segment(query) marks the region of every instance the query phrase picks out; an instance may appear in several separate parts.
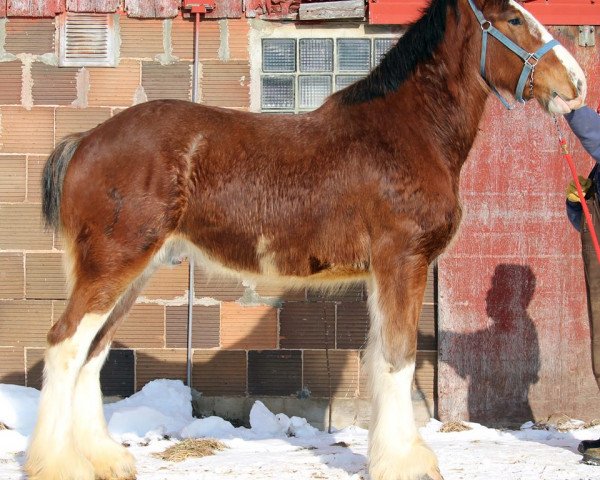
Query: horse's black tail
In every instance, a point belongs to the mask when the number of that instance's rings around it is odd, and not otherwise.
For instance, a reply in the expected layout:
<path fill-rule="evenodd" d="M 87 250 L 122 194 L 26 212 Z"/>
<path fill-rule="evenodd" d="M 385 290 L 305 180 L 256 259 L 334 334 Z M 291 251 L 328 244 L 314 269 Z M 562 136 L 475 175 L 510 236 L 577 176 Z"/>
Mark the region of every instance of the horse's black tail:
<path fill-rule="evenodd" d="M 60 224 L 60 204 L 64 178 L 70 161 L 84 136 L 87 132 L 83 132 L 70 135 L 62 139 L 50 155 L 45 165 L 42 177 L 42 211 L 44 218 L 46 228 L 58 229 Z"/>

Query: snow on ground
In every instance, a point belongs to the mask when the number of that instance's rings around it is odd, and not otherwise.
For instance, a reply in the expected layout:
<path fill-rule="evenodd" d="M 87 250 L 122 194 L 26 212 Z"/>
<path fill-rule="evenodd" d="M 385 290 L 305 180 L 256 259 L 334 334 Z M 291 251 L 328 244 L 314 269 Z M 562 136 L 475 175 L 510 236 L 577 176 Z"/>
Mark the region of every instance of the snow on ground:
<path fill-rule="evenodd" d="M 235 428 L 228 422 L 218 417 L 195 419 L 192 415 L 190 390 L 179 381 L 157 380 L 149 384 L 133 396 L 105 407 L 105 413 L 111 433 L 116 440 L 126 443 L 137 459 L 138 480 L 193 480 L 242 479 L 254 480 L 369 479 L 366 470 L 367 430 L 351 427 L 329 434 L 317 430 L 301 418 L 272 413 L 260 402 L 256 402 L 250 415 L 250 428 Z M 464 432 L 439 433 L 440 423 L 432 419 L 421 431 L 424 438 L 438 455 L 442 472 L 446 480 L 588 480 L 600 478 L 600 468 L 582 464 L 576 448 L 580 440 L 600 437 L 600 427 L 562 433 L 554 430 L 534 430 L 526 427 L 518 431 L 501 431 L 470 423 L 472 430 Z M 0 480 L 24 480 L 21 469 L 28 438 L 35 422 L 39 392 L 31 388 L 0 384 L 0 421 L 11 429 L 0 430 Z M 163 461 L 151 455 L 174 444 L 178 438 L 206 437 L 221 439 L 229 448 L 213 456 L 176 463 Z"/>

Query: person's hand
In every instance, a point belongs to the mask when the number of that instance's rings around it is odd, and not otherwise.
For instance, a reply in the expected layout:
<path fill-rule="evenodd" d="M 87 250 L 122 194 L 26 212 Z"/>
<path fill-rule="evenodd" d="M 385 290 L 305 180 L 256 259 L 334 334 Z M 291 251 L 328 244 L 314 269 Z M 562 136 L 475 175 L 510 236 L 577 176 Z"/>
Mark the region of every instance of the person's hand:
<path fill-rule="evenodd" d="M 571 202 L 579 202 L 581 201 L 578 194 L 576 186 L 574 181 L 572 180 L 569 184 L 566 191 L 567 199 Z M 589 189 L 591 187 L 592 183 L 591 179 L 583 177 L 579 175 L 578 177 L 584 194 L 585 195 Z"/>

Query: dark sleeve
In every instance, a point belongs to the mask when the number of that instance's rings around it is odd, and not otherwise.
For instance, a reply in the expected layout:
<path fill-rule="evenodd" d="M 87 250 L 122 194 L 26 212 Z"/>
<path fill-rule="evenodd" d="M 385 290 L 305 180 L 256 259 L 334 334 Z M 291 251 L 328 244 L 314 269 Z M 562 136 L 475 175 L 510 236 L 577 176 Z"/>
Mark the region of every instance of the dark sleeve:
<path fill-rule="evenodd" d="M 596 162 L 600 162 L 600 116 L 595 111 L 588 107 L 584 106 L 565 115 L 565 118 L 572 130 L 581 142 L 586 151 L 593 157 Z"/>
<path fill-rule="evenodd" d="M 576 230 L 580 231 L 581 224 L 582 218 L 582 212 L 583 210 L 580 202 L 572 202 L 566 199 L 566 209 L 568 218 L 571 223 Z"/>

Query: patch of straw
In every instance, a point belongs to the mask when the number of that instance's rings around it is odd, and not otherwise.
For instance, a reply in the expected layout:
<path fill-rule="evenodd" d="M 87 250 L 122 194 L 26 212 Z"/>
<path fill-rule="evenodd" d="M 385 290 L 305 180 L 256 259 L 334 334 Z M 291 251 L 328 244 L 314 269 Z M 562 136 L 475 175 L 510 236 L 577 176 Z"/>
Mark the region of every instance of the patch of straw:
<path fill-rule="evenodd" d="M 9 427 L 5 424 L 2 422 L 0 422 L 0 430 L 10 430 L 10 427 Z"/>
<path fill-rule="evenodd" d="M 592 428 L 600 425 L 600 419 L 594 419 L 590 421 L 585 423 L 582 427 L 584 429 Z"/>
<path fill-rule="evenodd" d="M 189 458 L 199 458 L 213 455 L 217 452 L 225 449 L 226 445 L 219 441 L 214 439 L 207 438 L 205 439 L 186 439 L 173 445 L 162 452 L 153 454 L 154 456 L 166 461 L 177 462 L 183 461 Z"/>
<path fill-rule="evenodd" d="M 443 424 L 439 431 L 439 432 L 444 433 L 457 432 L 461 432 L 471 430 L 472 428 L 464 423 L 459 421 L 451 421 Z"/>
<path fill-rule="evenodd" d="M 538 430 L 549 430 L 554 429 L 560 432 L 565 432 L 587 428 L 582 421 L 572 419 L 567 415 L 560 413 L 554 413 L 545 421 L 536 422 L 531 429 Z M 590 422 L 590 426 L 593 426 L 594 421 Z"/>

